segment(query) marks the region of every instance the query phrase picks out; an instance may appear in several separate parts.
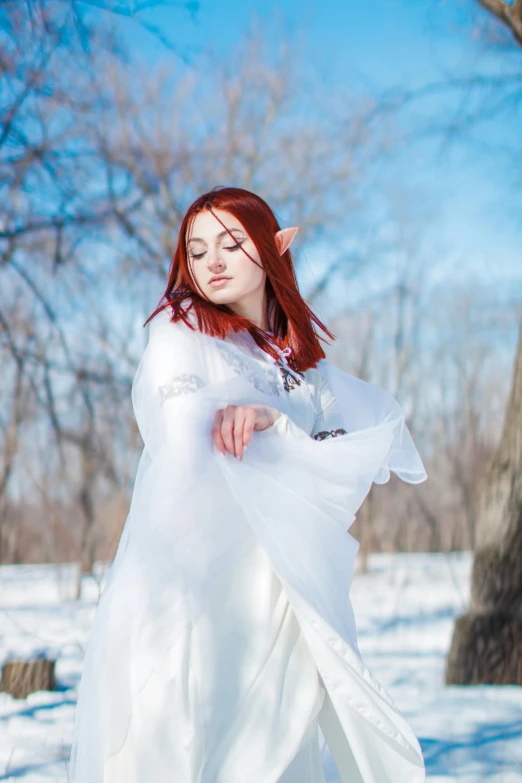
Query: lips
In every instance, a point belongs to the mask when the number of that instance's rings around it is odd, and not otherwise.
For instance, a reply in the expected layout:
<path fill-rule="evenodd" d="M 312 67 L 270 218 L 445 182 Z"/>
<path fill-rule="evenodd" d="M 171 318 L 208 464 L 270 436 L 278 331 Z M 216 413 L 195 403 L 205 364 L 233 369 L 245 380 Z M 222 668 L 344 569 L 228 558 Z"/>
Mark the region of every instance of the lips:
<path fill-rule="evenodd" d="M 224 277 L 218 277 L 220 278 L 215 278 L 210 281 L 209 284 L 214 287 L 218 287 L 227 283 L 230 278 Z"/>

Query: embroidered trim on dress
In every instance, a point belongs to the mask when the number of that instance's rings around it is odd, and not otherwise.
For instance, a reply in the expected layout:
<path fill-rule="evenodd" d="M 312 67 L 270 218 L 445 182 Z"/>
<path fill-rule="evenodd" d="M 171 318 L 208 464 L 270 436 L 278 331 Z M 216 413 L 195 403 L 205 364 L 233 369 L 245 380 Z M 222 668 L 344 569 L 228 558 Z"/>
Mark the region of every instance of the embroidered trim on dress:
<path fill-rule="evenodd" d="M 199 375 L 184 373 L 174 377 L 167 383 L 159 386 L 160 406 L 169 398 L 175 397 L 181 394 L 194 393 L 205 385 Z"/>
<path fill-rule="evenodd" d="M 257 364 L 255 370 L 247 360 L 242 359 L 234 349 L 223 343 L 218 343 L 218 348 L 222 357 L 237 375 L 242 375 L 258 390 L 267 394 L 267 388 L 269 394 L 277 395 L 281 394 L 277 381 L 277 376 L 275 371 L 271 368 L 264 369 L 262 372 L 257 369 Z"/>
<path fill-rule="evenodd" d="M 323 440 L 330 437 L 336 437 L 340 435 L 347 434 L 347 432 L 342 428 L 337 428 L 339 429 L 328 431 L 321 431 L 315 434 L 313 438 L 317 440 Z"/>
<path fill-rule="evenodd" d="M 289 392 L 297 386 L 301 385 L 304 378 L 304 374 L 298 371 L 293 371 L 298 373 L 302 377 L 300 378 L 296 377 L 286 366 L 280 366 L 281 376 L 283 377 L 284 387 L 287 392 Z"/>

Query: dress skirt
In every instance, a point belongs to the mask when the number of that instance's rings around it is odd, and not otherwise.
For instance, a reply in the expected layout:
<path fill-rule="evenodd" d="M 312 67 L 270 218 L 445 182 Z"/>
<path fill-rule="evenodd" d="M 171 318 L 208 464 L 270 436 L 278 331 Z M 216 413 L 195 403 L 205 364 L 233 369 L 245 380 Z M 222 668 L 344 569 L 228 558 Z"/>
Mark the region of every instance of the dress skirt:
<path fill-rule="evenodd" d="M 313 720 L 303 740 L 301 748 L 279 779 L 277 783 L 326 783 L 323 768 L 319 741 L 317 720 Z"/>
<path fill-rule="evenodd" d="M 325 783 L 320 753 L 317 717 L 322 705 L 325 690 L 292 608 L 264 550 L 252 534 L 252 546 L 222 576 L 213 589 L 212 612 L 204 615 L 181 637 L 165 659 L 156 667 L 134 703 L 132 717 L 124 744 L 105 764 L 105 783 L 141 783 L 145 780 L 208 783 L 229 783 L 232 779 L 255 780 L 256 770 L 263 770 L 262 779 L 280 783 Z M 241 733 L 234 727 L 241 725 Z"/>

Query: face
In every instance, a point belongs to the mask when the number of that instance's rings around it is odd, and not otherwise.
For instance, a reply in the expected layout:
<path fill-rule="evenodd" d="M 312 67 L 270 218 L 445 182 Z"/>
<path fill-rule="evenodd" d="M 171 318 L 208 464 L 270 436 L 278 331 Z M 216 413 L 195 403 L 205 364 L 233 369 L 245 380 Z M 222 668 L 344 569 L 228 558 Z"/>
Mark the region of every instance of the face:
<path fill-rule="evenodd" d="M 266 273 L 250 259 L 247 253 L 259 264 L 261 263 L 257 248 L 238 219 L 224 210 L 214 209 L 213 211 L 231 232 L 232 237 L 208 209 L 197 214 L 193 221 L 186 239 L 188 263 L 192 276 L 205 296 L 211 301 L 217 304 L 230 305 L 240 314 L 254 319 L 259 316 L 264 298 Z M 211 279 L 217 275 L 226 278 L 212 284 Z"/>

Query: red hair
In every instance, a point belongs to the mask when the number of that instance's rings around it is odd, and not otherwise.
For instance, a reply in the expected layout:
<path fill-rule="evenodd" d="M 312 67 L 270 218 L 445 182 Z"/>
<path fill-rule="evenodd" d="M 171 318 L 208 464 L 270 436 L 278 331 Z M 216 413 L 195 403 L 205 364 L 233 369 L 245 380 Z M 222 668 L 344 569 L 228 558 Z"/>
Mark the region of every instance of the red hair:
<path fill-rule="evenodd" d="M 212 209 L 227 211 L 239 220 L 257 248 L 266 276 L 267 305 L 272 314 L 275 342 L 281 347 L 289 346 L 292 350 L 287 362 L 295 369 L 302 372 L 316 365 L 325 355 L 314 327 L 312 321 L 332 339 L 337 337 L 324 326 L 300 295 L 291 254 L 288 248 L 281 257 L 276 245 L 275 236 L 280 227 L 274 213 L 264 200 L 248 190 L 232 187 L 218 187 L 196 199 L 186 212 L 181 224 L 177 245 L 170 267 L 167 286 L 158 306 L 145 322 L 144 326 L 159 312 L 168 307 L 172 308 L 172 322 L 182 320 L 192 329 L 186 314 L 193 308 L 197 318 L 198 329 L 209 335 L 224 338 L 231 331 L 248 331 L 259 347 L 278 360 L 279 355 L 271 344 L 265 332 L 248 319 L 233 312 L 228 305 L 218 305 L 210 301 L 197 286 L 190 273 L 187 258 L 186 237 L 196 215 L 206 209 L 212 212 L 218 221 L 226 228 Z M 257 261 L 248 254 L 252 261 L 258 265 Z"/>

